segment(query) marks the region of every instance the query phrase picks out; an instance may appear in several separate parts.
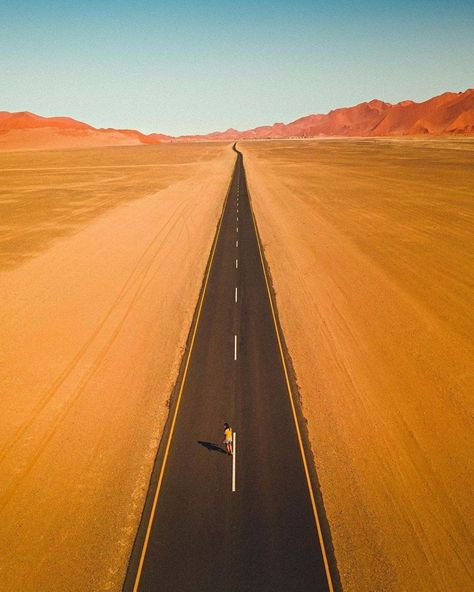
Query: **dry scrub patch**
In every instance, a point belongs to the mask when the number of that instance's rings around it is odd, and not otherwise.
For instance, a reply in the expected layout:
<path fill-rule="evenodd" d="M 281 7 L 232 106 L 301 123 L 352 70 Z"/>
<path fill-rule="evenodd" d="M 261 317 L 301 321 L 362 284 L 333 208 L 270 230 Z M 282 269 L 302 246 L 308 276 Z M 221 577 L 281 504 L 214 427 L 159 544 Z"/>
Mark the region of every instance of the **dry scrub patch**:
<path fill-rule="evenodd" d="M 313 450 L 344 589 L 352 592 L 377 591 L 463 591 L 474 588 L 473 495 L 473 397 L 474 325 L 472 316 L 474 273 L 472 246 L 474 175 L 474 142 L 470 140 L 340 140 L 241 142 L 253 205 L 274 283 L 281 322 L 299 382 Z"/>
<path fill-rule="evenodd" d="M 0 577 L 2 590 L 65 592 L 120 590 L 143 504 L 152 464 L 168 409 L 166 403 L 175 380 L 214 235 L 235 160 L 230 144 L 205 144 L 0 155 L 2 243 L 0 281 L 0 377 L 2 409 L 0 436 Z"/>

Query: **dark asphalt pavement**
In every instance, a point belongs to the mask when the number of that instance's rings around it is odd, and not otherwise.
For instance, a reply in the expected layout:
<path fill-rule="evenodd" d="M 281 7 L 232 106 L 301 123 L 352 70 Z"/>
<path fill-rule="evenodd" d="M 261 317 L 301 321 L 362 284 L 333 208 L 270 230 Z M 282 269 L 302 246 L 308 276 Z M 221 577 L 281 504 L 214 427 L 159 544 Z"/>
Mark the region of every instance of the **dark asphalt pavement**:
<path fill-rule="evenodd" d="M 239 153 L 217 241 L 175 424 L 165 437 L 171 439 L 155 511 L 144 515 L 142 532 L 150 522 L 149 540 L 138 537 L 124 589 L 145 592 L 214 592 L 219 590 L 234 592 L 314 592 L 331 590 L 325 567 L 294 419 L 247 191 L 242 157 Z M 232 458 L 223 452 L 223 424 L 226 420 L 237 433 L 236 492 L 232 492 Z M 237 357 L 235 361 L 235 335 L 237 339 Z"/>

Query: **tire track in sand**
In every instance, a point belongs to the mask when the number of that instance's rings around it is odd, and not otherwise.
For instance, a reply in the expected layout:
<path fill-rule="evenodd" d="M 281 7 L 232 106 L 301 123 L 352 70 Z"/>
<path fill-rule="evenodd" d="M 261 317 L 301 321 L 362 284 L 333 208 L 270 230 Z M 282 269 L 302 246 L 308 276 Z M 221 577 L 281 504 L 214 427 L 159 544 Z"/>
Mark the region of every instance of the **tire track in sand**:
<path fill-rule="evenodd" d="M 187 207 L 186 201 L 173 210 L 165 226 L 155 235 L 138 260 L 107 313 L 70 363 L 60 375 L 46 391 L 34 408 L 29 418 L 20 426 L 3 447 L 0 453 L 0 463 L 4 462 L 8 454 L 40 416 L 42 412 L 87 355 L 100 335 L 106 328 L 111 318 L 123 304 L 127 297 L 127 293 L 134 290 L 124 312 L 111 335 L 95 357 L 92 365 L 78 383 L 75 394 L 63 404 L 54 421 L 50 424 L 51 428 L 38 447 L 36 453 L 30 460 L 9 488 L 5 489 L 1 497 L 0 508 L 3 508 L 20 482 L 28 473 L 34 465 L 54 433 L 60 421 L 80 395 L 88 381 L 100 365 L 119 334 L 134 305 L 148 286 L 149 282 L 145 284 L 149 271 L 153 264 L 158 253 L 182 217 L 183 210 Z"/>

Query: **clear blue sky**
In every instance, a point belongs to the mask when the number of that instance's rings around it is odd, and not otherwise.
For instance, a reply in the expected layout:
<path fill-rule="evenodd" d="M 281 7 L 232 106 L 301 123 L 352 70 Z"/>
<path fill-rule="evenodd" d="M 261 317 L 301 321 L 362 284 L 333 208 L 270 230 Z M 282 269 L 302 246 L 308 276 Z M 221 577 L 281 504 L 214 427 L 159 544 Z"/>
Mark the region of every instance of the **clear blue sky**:
<path fill-rule="evenodd" d="M 42 115 L 68 115 L 99 127 L 126 127 L 172 134 L 205 132 L 232 127 L 242 129 L 279 121 L 287 122 L 309 113 L 324 113 L 334 108 L 376 98 L 394 102 L 405 99 L 423 100 L 446 90 L 460 91 L 474 86 L 474 1 L 336 1 L 245 1 L 212 0 L 164 2 L 157 0 L 63 0 L 2 0 L 0 7 L 0 110 L 14 111 L 29 110 Z"/>

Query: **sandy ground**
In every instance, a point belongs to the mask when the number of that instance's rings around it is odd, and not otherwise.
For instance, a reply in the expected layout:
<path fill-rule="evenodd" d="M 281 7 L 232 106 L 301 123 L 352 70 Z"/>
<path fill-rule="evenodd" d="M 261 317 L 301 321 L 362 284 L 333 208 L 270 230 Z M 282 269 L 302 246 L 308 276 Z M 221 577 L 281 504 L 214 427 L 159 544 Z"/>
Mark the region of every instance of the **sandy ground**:
<path fill-rule="evenodd" d="M 145 495 L 151 467 L 167 411 L 167 400 L 173 385 L 200 288 L 213 237 L 235 160 L 230 145 L 203 144 L 0 155 L 0 217 L 2 241 L 0 249 L 0 382 L 2 409 L 0 432 L 0 590 L 58 592 L 120 590 Z"/>
<path fill-rule="evenodd" d="M 473 403 L 474 321 L 472 315 L 474 275 L 472 248 L 474 173 L 474 140 L 318 140 L 238 144 L 244 153 L 250 191 L 274 284 L 284 333 L 294 363 L 343 586 L 347 592 L 424 591 L 464 592 L 474 589 L 473 453 L 474 449 Z"/>

